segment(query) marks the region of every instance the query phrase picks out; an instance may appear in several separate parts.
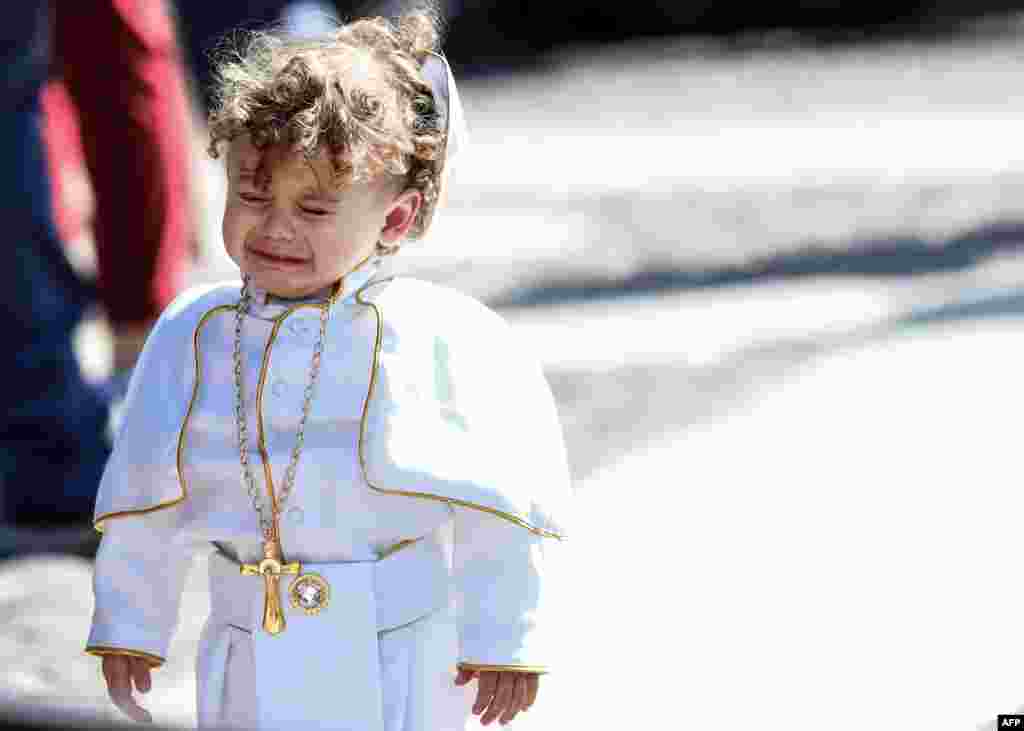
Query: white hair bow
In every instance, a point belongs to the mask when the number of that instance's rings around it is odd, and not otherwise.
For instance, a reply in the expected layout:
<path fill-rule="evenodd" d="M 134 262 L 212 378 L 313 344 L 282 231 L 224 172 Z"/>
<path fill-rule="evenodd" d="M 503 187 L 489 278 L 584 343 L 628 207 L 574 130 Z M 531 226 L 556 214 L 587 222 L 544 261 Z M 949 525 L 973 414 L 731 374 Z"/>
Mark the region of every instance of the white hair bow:
<path fill-rule="evenodd" d="M 463 109 L 450 66 L 443 55 L 431 52 L 422 66 L 422 71 L 427 83 L 431 86 L 440 119 L 441 128 L 445 131 L 446 144 L 444 166 L 449 166 L 457 153 L 465 147 L 468 141 L 468 132 Z"/>

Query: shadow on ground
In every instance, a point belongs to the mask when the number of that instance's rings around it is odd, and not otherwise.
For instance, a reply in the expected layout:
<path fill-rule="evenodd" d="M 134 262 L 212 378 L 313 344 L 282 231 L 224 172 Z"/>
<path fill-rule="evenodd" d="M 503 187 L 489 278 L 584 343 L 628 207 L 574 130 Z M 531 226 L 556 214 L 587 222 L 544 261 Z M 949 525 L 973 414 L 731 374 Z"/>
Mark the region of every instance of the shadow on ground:
<path fill-rule="evenodd" d="M 871 324 L 749 344 L 711 363 L 691 365 L 684 362 L 630 365 L 603 372 L 576 370 L 551 370 L 547 373 L 563 422 L 574 479 L 580 483 L 605 465 L 662 436 L 708 425 L 749 404 L 762 393 L 792 380 L 806 364 L 841 350 L 881 343 L 938 326 L 999 317 L 1024 317 L 1024 281 L 1019 290 L 1001 290 L 912 309 L 907 313 Z M 970 269 L 991 256 L 1019 250 L 1024 239 L 1024 224 L 1015 222 L 995 224 L 975 229 L 938 247 L 918 239 L 884 239 L 868 241 L 841 251 L 808 251 L 776 257 L 745 269 L 698 273 L 670 272 L 641 275 L 619 288 L 590 287 L 545 291 L 530 303 L 601 299 L 629 293 L 693 289 L 740 284 L 755 284 L 798 277 L 845 276 L 901 277 Z M 680 454 L 680 480 L 684 480 L 686 455 Z"/>
<path fill-rule="evenodd" d="M 881 237 L 843 243 L 835 246 L 806 246 L 791 251 L 750 259 L 742 265 L 667 271 L 650 270 L 637 272 L 615 280 L 586 278 L 569 281 L 552 281 L 518 289 L 490 301 L 490 305 L 501 308 L 536 306 L 610 299 L 641 293 L 667 292 L 778 281 L 803 277 L 850 276 L 898 277 L 969 269 L 995 255 L 1024 251 L 1024 221 L 1005 221 L 978 227 L 945 241 L 936 242 L 912 236 Z"/>

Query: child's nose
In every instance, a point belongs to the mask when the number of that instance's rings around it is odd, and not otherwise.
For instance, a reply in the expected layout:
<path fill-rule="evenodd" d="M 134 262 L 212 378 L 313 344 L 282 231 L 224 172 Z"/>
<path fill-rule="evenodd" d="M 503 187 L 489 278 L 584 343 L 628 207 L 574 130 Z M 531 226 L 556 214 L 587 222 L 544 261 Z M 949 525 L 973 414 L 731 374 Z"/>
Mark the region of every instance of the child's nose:
<path fill-rule="evenodd" d="M 263 226 L 263 233 L 267 238 L 280 239 L 290 239 L 294 237 L 295 232 L 293 219 L 288 211 L 280 206 L 272 205 L 267 208 Z"/>

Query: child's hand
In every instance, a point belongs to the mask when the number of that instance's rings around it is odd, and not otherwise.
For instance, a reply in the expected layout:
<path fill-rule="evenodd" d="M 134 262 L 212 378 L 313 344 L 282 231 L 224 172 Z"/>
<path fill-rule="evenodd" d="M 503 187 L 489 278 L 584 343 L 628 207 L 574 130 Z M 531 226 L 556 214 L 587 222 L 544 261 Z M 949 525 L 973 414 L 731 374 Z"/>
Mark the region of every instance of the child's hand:
<path fill-rule="evenodd" d="M 503 725 L 513 720 L 518 712 L 528 710 L 536 700 L 539 687 L 539 675 L 534 673 L 525 673 L 501 671 L 476 671 L 459 669 L 455 684 L 460 686 L 466 684 L 476 676 L 478 683 L 478 693 L 472 709 L 474 714 L 484 714 L 479 721 L 483 725 L 487 725 L 500 716 L 499 722 Z"/>
<path fill-rule="evenodd" d="M 132 681 L 139 693 L 147 693 L 151 688 L 151 678 L 149 664 L 141 658 L 119 655 L 104 655 L 102 662 L 102 669 L 108 688 L 110 698 L 121 711 L 138 722 L 152 723 L 152 715 L 136 703 L 132 695 Z"/>

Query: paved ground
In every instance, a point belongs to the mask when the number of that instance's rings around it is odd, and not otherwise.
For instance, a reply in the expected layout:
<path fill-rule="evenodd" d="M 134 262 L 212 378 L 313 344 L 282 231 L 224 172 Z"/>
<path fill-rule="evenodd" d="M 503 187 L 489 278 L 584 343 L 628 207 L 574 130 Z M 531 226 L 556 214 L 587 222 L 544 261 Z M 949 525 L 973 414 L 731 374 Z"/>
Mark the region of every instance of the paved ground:
<path fill-rule="evenodd" d="M 836 729 L 890 728 L 973 729 L 1024 704 L 1019 657 L 1024 645 L 1019 627 L 1018 516 L 1022 506 L 1016 482 L 1019 344 L 1024 333 L 1024 295 L 980 290 L 957 306 L 904 307 L 912 288 L 852 279 L 840 285 L 776 285 L 633 303 L 618 313 L 577 311 L 547 322 L 518 320 L 523 335 L 593 360 L 555 373 L 579 481 L 574 539 L 564 547 L 573 568 L 560 608 L 565 615 L 564 641 L 544 699 L 521 726 L 527 729 L 620 725 L 644 728 L 732 728 L 738 715 L 775 727 L 815 730 L 829 713 Z M 74 708 L 105 708 L 94 662 L 77 654 L 88 625 L 88 563 L 42 558 L 8 565 L 3 573 L 5 671 L 0 683 L 8 692 Z M 206 601 L 199 570 L 184 602 L 182 628 L 150 701 L 161 721 L 187 725 L 192 715 L 190 662 Z M 673 343 L 642 336 L 657 330 L 685 334 Z M 617 364 L 624 354 L 608 343 L 626 344 L 630 366 Z M 753 311 L 771 315 L 764 321 L 743 319 Z"/>
<path fill-rule="evenodd" d="M 1017 255 L 1024 169 L 1017 142 L 1024 103 L 1008 92 L 1020 77 L 1023 45 L 1013 39 L 937 49 L 917 46 L 732 56 L 681 45 L 569 59 L 541 76 L 474 84 L 465 90 L 478 152 L 462 169 L 465 186 L 430 244 L 409 252 L 410 268 L 496 302 L 545 359 L 566 427 L 578 495 L 576 530 L 564 553 L 573 566 L 563 601 L 565 640 L 543 697 L 519 728 L 600 727 L 726 729 L 744 723 L 802 730 L 888 728 L 989 729 L 996 714 L 1024 707 L 1018 566 L 1016 465 L 1019 353 L 1024 320 L 1023 265 Z M 89 564 L 44 556 L 0 568 L 0 689 L 15 700 L 109 714 L 94 661 L 79 654 L 90 616 Z M 191 661 L 206 598 L 198 572 L 184 602 L 182 628 L 149 702 L 161 722 L 187 726 L 193 718 Z M 230 274 L 207 234 L 205 279 Z M 102 342 L 91 341 L 86 354 L 102 367 Z M 793 279 L 794 272 L 833 274 Z M 215 194 L 215 172 L 203 177 Z"/>

